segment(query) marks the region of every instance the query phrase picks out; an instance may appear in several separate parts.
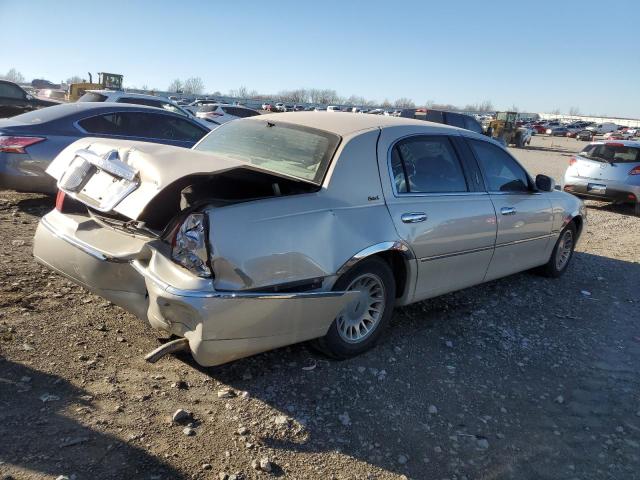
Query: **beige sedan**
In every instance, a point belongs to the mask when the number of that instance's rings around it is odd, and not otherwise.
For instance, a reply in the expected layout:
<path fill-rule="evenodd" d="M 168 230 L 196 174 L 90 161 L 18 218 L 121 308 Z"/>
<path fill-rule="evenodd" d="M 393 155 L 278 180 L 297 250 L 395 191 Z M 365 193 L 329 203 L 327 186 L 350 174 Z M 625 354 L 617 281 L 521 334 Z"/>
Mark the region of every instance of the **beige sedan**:
<path fill-rule="evenodd" d="M 380 339 L 396 305 L 404 305 L 536 267 L 548 276 L 558 277 L 566 270 L 585 221 L 585 208 L 577 198 L 555 189 L 553 179 L 540 175 L 533 181 L 521 165 L 497 143 L 473 132 L 418 120 L 346 113 L 338 116 L 322 112 L 299 112 L 255 117 L 231 122 L 212 131 L 191 150 L 131 141 L 80 140 L 65 149 L 48 168 L 60 189 L 55 209 L 43 218 L 35 235 L 34 254 L 39 261 L 152 324 L 181 338 L 152 353 L 152 361 L 171 351 L 189 348 L 198 364 L 216 365 L 281 346 L 313 339 L 316 346 L 333 357 L 344 358 L 362 353 Z"/>

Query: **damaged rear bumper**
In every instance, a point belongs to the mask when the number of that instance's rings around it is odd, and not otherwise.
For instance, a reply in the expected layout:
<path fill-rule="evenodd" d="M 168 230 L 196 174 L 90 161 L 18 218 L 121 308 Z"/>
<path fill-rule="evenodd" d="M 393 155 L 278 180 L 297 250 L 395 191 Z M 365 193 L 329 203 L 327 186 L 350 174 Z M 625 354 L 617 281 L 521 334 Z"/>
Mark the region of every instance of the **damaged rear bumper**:
<path fill-rule="evenodd" d="M 168 247 L 161 242 L 132 236 L 101 227 L 88 217 L 67 215 L 54 211 L 41 219 L 34 241 L 34 255 L 38 261 L 150 323 L 154 327 L 188 339 L 190 349 L 196 361 L 203 366 L 217 365 L 268 350 L 322 336 L 326 333 L 333 320 L 357 293 L 354 292 L 329 292 L 321 291 L 294 293 L 228 292 L 214 291 L 209 280 L 196 278 L 168 258 Z"/>

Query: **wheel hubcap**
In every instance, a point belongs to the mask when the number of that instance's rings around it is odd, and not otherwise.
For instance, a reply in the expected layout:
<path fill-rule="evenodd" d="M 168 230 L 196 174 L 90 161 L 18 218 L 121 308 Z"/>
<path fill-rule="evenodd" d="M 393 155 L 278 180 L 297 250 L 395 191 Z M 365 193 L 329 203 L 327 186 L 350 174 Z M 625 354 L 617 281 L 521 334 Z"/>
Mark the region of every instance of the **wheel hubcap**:
<path fill-rule="evenodd" d="M 560 239 L 557 250 L 556 255 L 556 266 L 557 270 L 563 270 L 568 263 L 571 256 L 572 251 L 573 247 L 573 235 L 571 230 L 566 230 Z"/>
<path fill-rule="evenodd" d="M 347 305 L 343 311 L 339 314 L 336 320 L 338 333 L 342 339 L 349 343 L 357 343 L 362 341 L 366 338 L 374 331 L 383 315 L 385 306 L 385 293 L 384 286 L 381 279 L 377 276 L 368 272 L 356 278 L 349 284 L 346 291 L 359 291 L 356 299 Z"/>

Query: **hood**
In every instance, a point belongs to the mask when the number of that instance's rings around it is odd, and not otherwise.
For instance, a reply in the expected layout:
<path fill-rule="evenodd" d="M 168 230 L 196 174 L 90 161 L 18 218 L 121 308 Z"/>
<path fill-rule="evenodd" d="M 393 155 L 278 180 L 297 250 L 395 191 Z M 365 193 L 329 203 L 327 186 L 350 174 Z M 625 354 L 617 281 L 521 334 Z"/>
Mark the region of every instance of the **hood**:
<path fill-rule="evenodd" d="M 105 212 L 116 212 L 136 221 L 148 203 L 165 188 L 183 177 L 194 175 L 208 175 L 238 169 L 250 170 L 290 180 L 288 176 L 261 169 L 250 163 L 228 158 L 215 156 L 209 153 L 171 146 L 128 140 L 109 140 L 94 138 L 84 138 L 73 143 L 64 149 L 52 162 L 46 172 L 57 180 L 58 188 L 70 196 L 95 209 Z M 315 184 L 296 179 L 299 182 Z"/>

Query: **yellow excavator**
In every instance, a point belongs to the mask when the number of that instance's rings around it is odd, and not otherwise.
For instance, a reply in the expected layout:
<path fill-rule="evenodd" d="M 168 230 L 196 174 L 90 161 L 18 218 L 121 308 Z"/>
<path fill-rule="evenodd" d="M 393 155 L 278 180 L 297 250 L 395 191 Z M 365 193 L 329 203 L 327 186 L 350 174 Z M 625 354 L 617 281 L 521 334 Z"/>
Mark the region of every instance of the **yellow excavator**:
<path fill-rule="evenodd" d="M 88 74 L 89 78 L 89 82 L 82 82 L 70 84 L 66 99 L 69 102 L 75 102 L 88 90 L 106 89 L 115 90 L 122 90 L 123 76 L 124 75 L 104 72 L 98 72 L 98 82 L 94 84 L 92 80 L 93 78 L 90 72 Z"/>
<path fill-rule="evenodd" d="M 488 136 L 497 140 L 507 146 L 514 145 L 518 148 L 522 148 L 531 141 L 531 136 L 527 129 L 518 127 L 517 122 L 518 112 L 497 112 L 495 119 L 490 122 L 486 132 Z"/>

